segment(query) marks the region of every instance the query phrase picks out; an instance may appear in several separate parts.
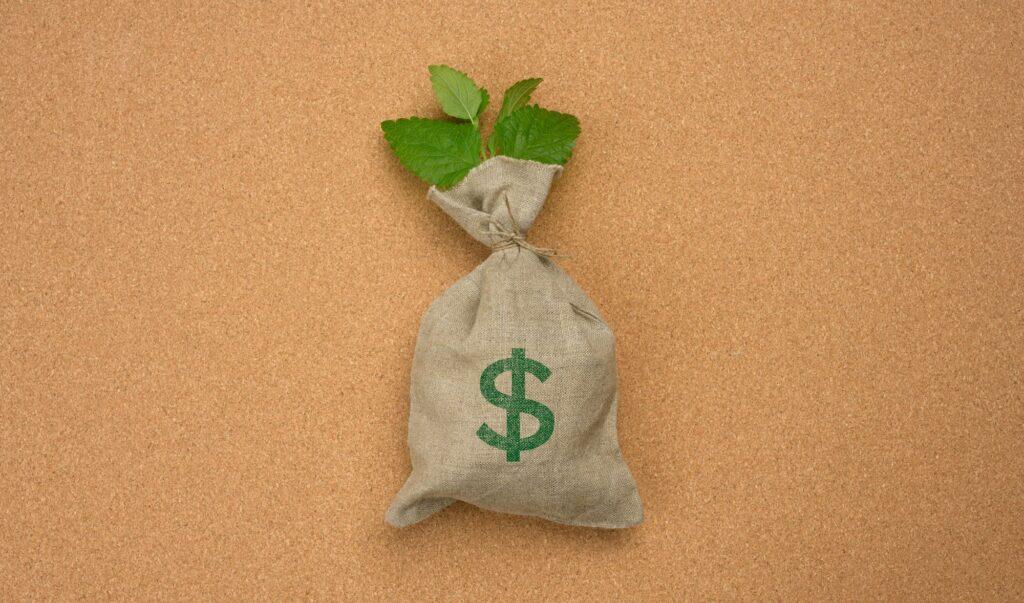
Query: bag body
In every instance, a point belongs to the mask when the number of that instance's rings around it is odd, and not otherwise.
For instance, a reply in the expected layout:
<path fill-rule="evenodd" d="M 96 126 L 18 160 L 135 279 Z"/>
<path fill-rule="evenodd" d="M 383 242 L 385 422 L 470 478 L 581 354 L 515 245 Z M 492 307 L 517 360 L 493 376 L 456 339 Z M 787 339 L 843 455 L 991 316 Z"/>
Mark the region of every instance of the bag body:
<path fill-rule="evenodd" d="M 635 482 L 621 455 L 616 434 L 617 380 L 613 335 L 588 297 L 554 262 L 523 239 L 540 210 L 561 167 L 497 155 L 474 168 L 461 183 L 446 192 L 432 187 L 427 195 L 478 240 L 495 250 L 481 265 L 434 300 L 421 321 L 411 375 L 409 435 L 413 471 L 387 511 L 386 520 L 397 528 L 415 523 L 459 500 L 497 512 L 534 516 L 571 525 L 611 528 L 629 527 L 642 522 L 642 509 Z"/>

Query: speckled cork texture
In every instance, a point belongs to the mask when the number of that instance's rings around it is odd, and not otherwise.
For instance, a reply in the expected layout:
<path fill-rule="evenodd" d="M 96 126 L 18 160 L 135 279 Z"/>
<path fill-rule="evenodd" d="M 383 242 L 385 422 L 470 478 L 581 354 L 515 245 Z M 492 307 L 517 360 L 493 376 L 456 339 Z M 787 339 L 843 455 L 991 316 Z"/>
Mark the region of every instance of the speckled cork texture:
<path fill-rule="evenodd" d="M 0 599 L 350 599 L 355 600 L 590 599 L 1024 599 L 1024 209 L 1024 10 L 1014 2 L 963 8 L 944 3 L 795 5 L 535 2 L 278 4 L 7 2 L 0 15 Z M 617 336 L 620 442 L 646 506 L 642 526 L 612 533 L 484 512 L 460 503 L 405 531 L 386 527 L 382 513 L 409 471 L 406 437 L 410 367 L 419 319 L 431 301 L 488 254 L 426 198 L 427 186 L 403 170 L 384 142 L 378 122 L 412 114 L 439 117 L 425 67 L 440 61 L 467 71 L 497 99 L 505 86 L 522 77 L 544 77 L 536 101 L 580 117 L 583 135 L 529 237 L 573 256 L 562 264 L 599 307 Z"/>

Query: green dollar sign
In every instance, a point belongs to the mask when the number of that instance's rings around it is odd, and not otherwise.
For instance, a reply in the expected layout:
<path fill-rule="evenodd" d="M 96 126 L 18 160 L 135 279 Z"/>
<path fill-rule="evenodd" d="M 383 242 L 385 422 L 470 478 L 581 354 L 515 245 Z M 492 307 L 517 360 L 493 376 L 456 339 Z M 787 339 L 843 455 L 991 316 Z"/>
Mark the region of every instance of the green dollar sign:
<path fill-rule="evenodd" d="M 488 366 L 481 375 L 480 382 L 481 393 L 490 403 L 506 410 L 506 436 L 501 436 L 484 423 L 475 434 L 489 445 L 506 451 L 506 461 L 511 462 L 519 462 L 521 451 L 534 449 L 545 443 L 553 433 L 554 425 L 554 417 L 552 411 L 546 406 L 525 397 L 525 374 L 530 373 L 543 383 L 550 375 L 550 371 L 545 365 L 526 357 L 524 349 L 515 347 L 510 358 L 499 360 Z M 536 433 L 526 438 L 520 438 L 520 415 L 523 411 L 539 419 L 540 426 Z M 495 379 L 504 371 L 512 371 L 512 394 L 508 395 L 497 390 L 495 386 Z"/>

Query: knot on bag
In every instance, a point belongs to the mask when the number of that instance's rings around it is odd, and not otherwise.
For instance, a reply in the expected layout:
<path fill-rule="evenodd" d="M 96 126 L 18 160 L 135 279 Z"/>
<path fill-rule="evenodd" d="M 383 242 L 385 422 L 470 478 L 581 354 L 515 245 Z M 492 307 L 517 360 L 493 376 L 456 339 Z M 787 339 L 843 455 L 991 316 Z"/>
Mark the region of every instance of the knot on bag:
<path fill-rule="evenodd" d="M 504 225 L 492 215 L 490 219 L 490 230 L 488 234 L 497 241 L 489 245 L 493 252 L 516 247 L 527 249 L 540 256 L 548 258 L 568 258 L 563 254 L 559 254 L 555 249 L 535 246 L 527 241 L 511 209 L 507 193 L 504 197 L 504 203 L 512 225 L 511 229 Z"/>

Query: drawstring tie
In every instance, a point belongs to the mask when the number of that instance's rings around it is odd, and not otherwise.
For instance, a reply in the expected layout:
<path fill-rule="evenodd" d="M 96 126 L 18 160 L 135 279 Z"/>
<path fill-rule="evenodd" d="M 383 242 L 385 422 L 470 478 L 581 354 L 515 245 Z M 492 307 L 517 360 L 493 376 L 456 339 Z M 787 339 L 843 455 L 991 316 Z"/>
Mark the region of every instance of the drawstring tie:
<path fill-rule="evenodd" d="M 510 229 L 500 223 L 492 215 L 490 221 L 491 231 L 487 233 L 497 238 L 497 242 L 491 245 L 492 252 L 516 247 L 527 249 L 540 256 L 547 258 L 568 258 L 565 254 L 560 254 L 554 249 L 535 246 L 527 241 L 512 211 L 507 194 L 504 194 L 504 200 L 507 212 L 514 228 Z"/>

